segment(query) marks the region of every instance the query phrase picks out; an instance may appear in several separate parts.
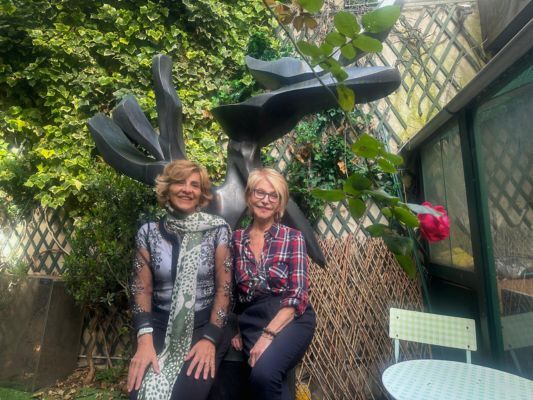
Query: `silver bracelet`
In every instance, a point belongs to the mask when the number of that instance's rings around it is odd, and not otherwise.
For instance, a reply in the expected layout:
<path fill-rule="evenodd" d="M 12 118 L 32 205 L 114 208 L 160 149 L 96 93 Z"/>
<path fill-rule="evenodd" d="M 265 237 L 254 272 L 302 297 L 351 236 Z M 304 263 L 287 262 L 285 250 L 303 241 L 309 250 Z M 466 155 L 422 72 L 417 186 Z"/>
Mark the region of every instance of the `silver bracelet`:
<path fill-rule="evenodd" d="M 146 327 L 139 329 L 137 333 L 137 338 L 145 334 L 151 333 L 150 334 L 153 332 L 153 328 L 151 327 Z"/>

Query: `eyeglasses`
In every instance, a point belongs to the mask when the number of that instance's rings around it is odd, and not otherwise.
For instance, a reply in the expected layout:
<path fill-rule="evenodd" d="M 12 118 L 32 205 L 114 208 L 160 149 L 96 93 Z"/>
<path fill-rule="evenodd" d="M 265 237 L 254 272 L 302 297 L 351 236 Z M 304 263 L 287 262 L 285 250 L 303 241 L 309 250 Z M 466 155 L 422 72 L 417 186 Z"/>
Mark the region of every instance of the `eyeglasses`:
<path fill-rule="evenodd" d="M 275 192 L 268 193 L 260 189 L 253 189 L 254 196 L 258 199 L 261 200 L 267 197 L 270 202 L 275 203 L 279 201 L 279 195 Z"/>

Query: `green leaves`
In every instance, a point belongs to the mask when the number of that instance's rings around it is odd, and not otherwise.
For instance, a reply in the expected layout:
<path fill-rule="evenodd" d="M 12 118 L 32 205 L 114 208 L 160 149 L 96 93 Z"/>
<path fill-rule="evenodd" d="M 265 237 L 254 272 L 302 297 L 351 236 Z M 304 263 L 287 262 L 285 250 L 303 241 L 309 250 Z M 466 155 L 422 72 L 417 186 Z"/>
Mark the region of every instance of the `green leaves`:
<path fill-rule="evenodd" d="M 351 89 L 347 88 L 347 90 L 340 89 L 342 93 L 339 97 L 339 90 L 337 88 L 338 99 L 340 104 L 344 111 L 351 111 L 355 102 L 355 93 Z M 328 68 L 337 81 L 341 82 L 348 78 L 348 75 L 344 69 L 340 66 L 335 66 Z M 334 60 L 330 59 L 327 61 L 331 64 Z M 351 94 L 348 92 L 350 90 Z"/>
<path fill-rule="evenodd" d="M 355 104 L 355 96 L 354 91 L 344 85 L 340 84 L 336 87 L 339 104 L 344 111 L 350 111 L 354 108 Z"/>
<path fill-rule="evenodd" d="M 364 174 L 362 173 L 353 173 L 353 174 L 349 176 L 346 182 L 354 189 L 358 191 L 361 191 L 369 189 L 372 185 L 372 181 Z"/>
<path fill-rule="evenodd" d="M 346 44 L 340 48 L 342 56 L 349 60 L 351 60 L 355 58 L 356 54 L 356 49 L 350 44 Z"/>
<path fill-rule="evenodd" d="M 377 161 L 378 164 L 383 172 L 390 173 L 395 173 L 398 171 L 397 170 L 394 164 L 391 163 L 391 162 L 384 158 L 379 158 Z"/>
<path fill-rule="evenodd" d="M 348 202 L 348 205 L 350 213 L 354 218 L 358 219 L 362 217 L 366 211 L 366 205 L 363 200 L 357 198 L 355 199 L 351 198 Z"/>
<path fill-rule="evenodd" d="M 381 154 L 384 159 L 385 159 L 395 166 L 399 166 L 403 164 L 404 162 L 403 158 L 400 156 L 392 153 L 386 152 L 385 152 Z"/>
<path fill-rule="evenodd" d="M 381 52 L 383 48 L 382 43 L 378 40 L 368 36 L 364 35 L 358 35 L 352 42 L 352 46 L 353 46 L 365 52 Z"/>
<path fill-rule="evenodd" d="M 406 273 L 410 278 L 414 278 L 416 275 L 416 265 L 411 256 L 407 255 L 394 254 L 395 258 Z"/>
<path fill-rule="evenodd" d="M 307 42 L 305 41 L 299 41 L 298 40 L 297 45 L 300 51 L 305 55 L 314 58 L 319 58 L 323 54 L 321 50 L 315 45 Z"/>
<path fill-rule="evenodd" d="M 406 256 L 410 254 L 414 248 L 413 241 L 408 237 L 400 236 L 396 234 L 389 235 L 385 234 L 382 238 L 384 242 L 392 253 L 404 256 Z"/>
<path fill-rule="evenodd" d="M 352 146 L 352 151 L 356 154 L 362 157 L 369 158 L 374 158 L 379 154 L 383 147 L 382 143 L 373 137 L 367 134 L 362 134 Z"/>
<path fill-rule="evenodd" d="M 347 180 L 344 181 L 343 186 L 343 191 L 348 194 L 351 195 L 356 196 L 360 196 L 361 194 L 361 190 L 355 189 L 352 185 L 348 178 Z"/>
<path fill-rule="evenodd" d="M 323 43 L 318 45 L 302 40 L 297 43 L 297 47 L 304 56 L 311 57 L 311 65 L 318 65 L 324 70 L 331 73 L 338 82 L 342 82 L 347 79 L 348 75 L 343 67 L 335 58 L 339 52 L 345 60 L 354 60 L 359 52 L 381 52 L 383 47 L 380 41 L 361 32 L 361 28 L 354 14 L 346 11 L 339 11 L 333 19 L 335 29 L 327 34 Z M 388 6 L 379 9 L 374 12 L 363 16 L 363 22 L 366 32 L 377 33 L 392 26 L 399 16 L 400 8 Z M 339 106 L 346 112 L 351 111 L 355 105 L 355 94 L 346 86 L 338 85 L 336 89 Z M 299 0 L 300 5 L 309 12 L 317 12 L 323 6 L 323 1 L 311 0 Z M 380 165 L 384 172 L 391 173 L 396 172 L 395 162 L 388 159 L 380 160 Z M 277 3 L 276 9 L 281 22 L 286 23 L 289 7 L 281 3 Z M 293 24 L 298 32 L 302 27 L 306 17 L 303 13 L 295 18 Z M 270 7 L 274 7 L 272 0 Z M 281 16 L 281 9 L 285 14 Z M 292 14 L 289 19 L 292 20 Z"/>
<path fill-rule="evenodd" d="M 87 181 L 89 173 L 101 160 L 94 151 L 94 143 L 86 127 L 86 121 L 100 110 L 108 113 L 126 94 L 133 93 L 153 124 L 157 126 L 151 74 L 151 58 L 157 52 L 166 53 L 174 59 L 176 86 L 187 113 L 186 136 L 188 155 L 206 166 L 213 177 L 218 180 L 225 171 L 225 153 L 221 149 L 220 129 L 213 120 L 203 115 L 215 104 L 210 100 L 226 87 L 247 98 L 254 84 L 244 85 L 246 78 L 251 79 L 241 64 L 250 35 L 250 26 L 254 26 L 254 34 L 263 33 L 267 43 L 277 50 L 277 43 L 265 21 L 268 13 L 263 7 L 244 0 L 237 0 L 231 5 L 214 0 L 183 1 L 178 6 L 168 3 L 166 7 L 154 2 L 115 2 L 111 5 L 90 0 L 68 12 L 55 12 L 62 2 L 17 2 L 17 8 L 10 9 L 9 15 L 0 13 L 0 25 L 8 24 L 13 33 L 4 37 L 0 49 L 0 85 L 3 89 L 0 110 L 0 140 L 25 144 L 16 160 L 0 154 L 0 200 L 8 195 L 21 205 L 38 201 L 53 208 L 67 205 L 76 210 L 87 198 Z M 168 25 L 169 16 L 173 23 Z"/>
<path fill-rule="evenodd" d="M 322 55 L 327 56 L 329 56 L 332 52 L 334 48 L 332 45 L 326 42 L 325 42 L 321 44 L 319 48 Z"/>
<path fill-rule="evenodd" d="M 380 237 L 386 234 L 391 234 L 392 230 L 387 226 L 383 224 L 376 223 L 369 226 L 365 227 L 365 229 L 369 234 L 372 237 Z"/>
<path fill-rule="evenodd" d="M 363 15 L 362 20 L 363 26 L 366 32 L 377 33 L 381 32 L 390 28 L 395 24 L 400 15 L 400 6 L 384 6 L 386 7 L 379 8 L 367 14 Z"/>
<path fill-rule="evenodd" d="M 401 207 L 395 207 L 392 209 L 394 214 L 398 219 L 401 222 L 407 226 L 411 228 L 417 228 L 419 225 L 419 221 L 417 217 L 412 212 L 405 208 Z"/>
<path fill-rule="evenodd" d="M 326 42 L 335 47 L 339 47 L 343 45 L 346 41 L 346 37 L 343 35 L 337 32 L 334 31 L 327 34 L 325 40 Z"/>
<path fill-rule="evenodd" d="M 358 161 L 358 171 L 350 174 L 343 184 L 341 190 L 332 190 L 314 189 L 311 194 L 316 198 L 327 201 L 336 202 L 347 199 L 347 203 L 350 214 L 356 219 L 363 217 L 367 209 L 366 202 L 369 200 L 378 206 L 391 225 L 375 223 L 365 228 L 370 237 L 380 237 L 410 278 L 416 275 L 416 267 L 411 255 L 414 250 L 414 242 L 409 235 L 409 229 L 419 228 L 419 221 L 413 210 L 434 212 L 424 207 L 402 203 L 399 197 L 389 193 L 390 187 L 385 184 L 388 174 L 397 174 L 399 166 L 403 164 L 402 157 L 386 150 L 386 144 L 371 135 L 365 133 L 359 135 L 351 148 Z M 354 60 L 360 52 L 379 52 L 383 50 L 382 42 L 369 34 L 378 33 L 391 28 L 399 17 L 401 7 L 387 6 L 376 10 L 362 17 L 363 33 L 355 15 L 342 10 L 335 15 L 333 21 L 335 29 L 327 34 L 323 43 L 318 46 L 304 41 L 298 42 L 298 47 L 302 54 L 311 58 L 312 65 L 318 65 L 326 71 L 331 73 L 338 82 L 336 89 L 339 106 L 346 112 L 351 111 L 355 105 L 355 93 L 342 83 L 348 76 L 344 69 L 335 56 L 341 55 L 343 60 Z M 323 4 L 300 0 L 300 4 L 308 11 L 317 11 Z M 342 170 L 346 173 L 347 167 L 344 160 Z"/>
<path fill-rule="evenodd" d="M 324 2 L 324 0 L 299 0 L 300 5 L 307 11 L 311 13 L 315 13 L 319 11 L 322 7 Z"/>
<path fill-rule="evenodd" d="M 390 194 L 381 188 L 379 188 L 375 190 L 370 190 L 365 193 L 367 193 L 376 201 L 385 203 L 388 205 L 394 205 L 398 203 L 399 203 L 400 199 L 397 197 Z"/>
<path fill-rule="evenodd" d="M 403 160 L 401 156 L 385 151 L 384 146 L 380 141 L 367 134 L 362 134 L 352 146 L 352 151 L 358 156 L 369 159 L 376 159 L 376 162 L 382 172 L 389 173 L 397 173 L 397 166 L 403 164 Z"/>
<path fill-rule="evenodd" d="M 344 192 L 341 190 L 329 190 L 317 189 L 313 189 L 311 192 L 312 195 L 318 198 L 326 201 L 335 202 L 344 200 L 345 196 Z"/>
<path fill-rule="evenodd" d="M 355 37 L 360 31 L 360 27 L 355 17 L 352 13 L 345 11 L 339 11 L 334 17 L 334 25 L 338 32 L 343 35 L 351 38 Z"/>

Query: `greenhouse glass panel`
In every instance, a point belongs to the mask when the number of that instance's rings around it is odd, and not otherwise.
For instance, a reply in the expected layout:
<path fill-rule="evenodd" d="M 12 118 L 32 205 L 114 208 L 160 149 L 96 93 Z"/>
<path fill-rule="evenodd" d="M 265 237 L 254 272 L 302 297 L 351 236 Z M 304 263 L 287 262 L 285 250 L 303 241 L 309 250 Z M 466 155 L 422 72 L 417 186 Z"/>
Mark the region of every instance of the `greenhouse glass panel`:
<path fill-rule="evenodd" d="M 468 211 L 465 186 L 461 147 L 457 120 L 452 125 L 448 127 L 439 135 L 437 139 L 423 148 L 421 153 L 424 191 L 424 199 L 435 205 L 443 205 L 448 213 L 450 221 L 450 235 L 448 239 L 430 245 L 430 261 L 434 263 L 469 270 L 474 268 Z"/>
<path fill-rule="evenodd" d="M 516 373 L 533 378 L 533 254 L 532 250 L 533 236 L 533 136 L 531 130 L 533 123 L 533 67 L 527 66 L 517 73 L 515 78 L 501 90 L 488 102 L 482 105 L 477 111 L 474 122 L 474 128 L 477 139 L 481 146 L 482 176 L 487 189 L 489 211 L 495 269 L 497 275 L 503 338 L 505 354 Z"/>

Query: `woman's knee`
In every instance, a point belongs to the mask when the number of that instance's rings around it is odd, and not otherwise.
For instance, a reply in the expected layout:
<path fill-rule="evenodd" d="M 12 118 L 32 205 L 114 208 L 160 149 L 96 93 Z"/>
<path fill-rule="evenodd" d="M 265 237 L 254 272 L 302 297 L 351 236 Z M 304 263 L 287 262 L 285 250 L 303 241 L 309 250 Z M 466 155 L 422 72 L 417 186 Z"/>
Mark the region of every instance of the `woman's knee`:
<path fill-rule="evenodd" d="M 266 364 L 262 364 L 258 362 L 251 370 L 249 379 L 249 383 L 251 387 L 253 387 L 254 391 L 267 391 L 272 390 L 273 387 L 278 387 L 282 384 L 283 376 L 282 372 Z"/>

